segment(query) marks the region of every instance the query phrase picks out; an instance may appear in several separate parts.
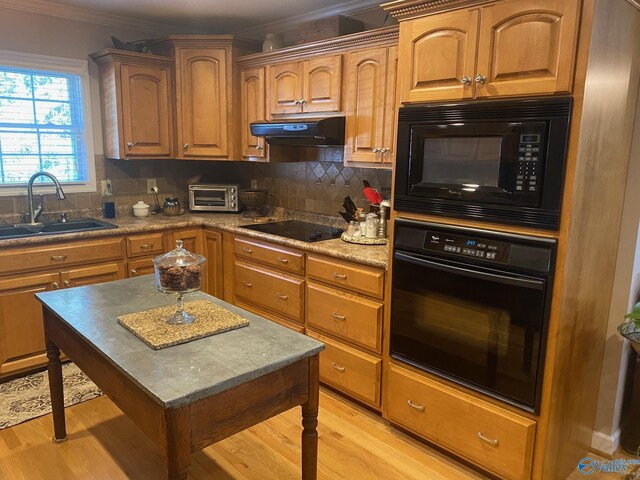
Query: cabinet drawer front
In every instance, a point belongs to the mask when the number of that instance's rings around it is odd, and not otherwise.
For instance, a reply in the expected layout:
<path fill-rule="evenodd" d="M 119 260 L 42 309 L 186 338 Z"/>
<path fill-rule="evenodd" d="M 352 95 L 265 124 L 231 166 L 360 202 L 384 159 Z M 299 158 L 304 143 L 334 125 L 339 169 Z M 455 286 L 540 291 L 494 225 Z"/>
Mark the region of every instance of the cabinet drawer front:
<path fill-rule="evenodd" d="M 505 478 L 520 480 L 528 479 L 530 475 L 535 428 L 535 421 L 520 416 L 450 387 L 391 364 L 389 378 L 389 389 L 388 416 L 390 420 L 444 447 Z"/>
<path fill-rule="evenodd" d="M 270 265 L 287 272 L 304 275 L 304 255 L 294 251 L 240 238 L 234 238 L 234 252 L 236 256 L 264 263 Z"/>
<path fill-rule="evenodd" d="M 243 300 L 265 308 L 287 317 L 292 320 L 302 323 L 303 319 L 304 291 L 304 280 L 286 276 L 282 274 L 239 262 L 234 263 L 234 292 L 236 297 Z"/>
<path fill-rule="evenodd" d="M 325 349 L 320 354 L 320 378 L 325 382 L 373 406 L 378 407 L 380 403 L 380 389 L 381 359 L 372 356 L 350 347 L 343 345 L 315 332 L 308 331 L 309 336 L 325 343 Z"/>
<path fill-rule="evenodd" d="M 97 240 L 72 242 L 66 244 L 50 245 L 20 249 L 14 249 L 0 252 L 0 273 L 32 270 L 40 268 L 55 267 L 84 263 L 90 263 L 107 260 L 120 259 L 124 257 L 124 238 L 116 237 Z"/>
<path fill-rule="evenodd" d="M 383 304 L 309 282 L 307 286 L 307 322 L 310 327 L 322 330 L 364 347 L 380 353 L 381 349 L 381 332 L 383 308 Z"/>
<path fill-rule="evenodd" d="M 383 271 L 375 269 L 313 256 L 308 256 L 307 271 L 309 276 L 339 287 L 359 292 L 379 298 L 383 298 L 384 275 Z"/>
<path fill-rule="evenodd" d="M 127 251 L 127 255 L 130 257 L 154 254 L 155 255 L 163 253 L 164 250 L 163 245 L 163 233 L 154 233 L 150 234 L 131 236 L 126 237 Z"/>

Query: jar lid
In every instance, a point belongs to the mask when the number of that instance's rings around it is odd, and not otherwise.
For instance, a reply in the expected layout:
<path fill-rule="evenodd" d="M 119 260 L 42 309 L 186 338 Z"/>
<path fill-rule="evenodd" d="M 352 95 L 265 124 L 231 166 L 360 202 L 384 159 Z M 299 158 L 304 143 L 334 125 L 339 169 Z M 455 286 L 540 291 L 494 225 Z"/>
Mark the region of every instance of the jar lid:
<path fill-rule="evenodd" d="M 192 253 L 183 248 L 183 240 L 176 240 L 176 248 L 165 254 L 153 258 L 153 261 L 156 266 L 173 267 L 173 266 L 184 267 L 201 264 L 206 260 L 203 256 Z"/>
<path fill-rule="evenodd" d="M 139 201 L 133 206 L 134 210 L 136 208 L 142 209 L 143 208 L 149 208 L 150 206 L 143 201 Z"/>
<path fill-rule="evenodd" d="M 165 201 L 170 202 L 177 202 L 178 200 L 178 198 L 176 197 L 165 197 Z"/>

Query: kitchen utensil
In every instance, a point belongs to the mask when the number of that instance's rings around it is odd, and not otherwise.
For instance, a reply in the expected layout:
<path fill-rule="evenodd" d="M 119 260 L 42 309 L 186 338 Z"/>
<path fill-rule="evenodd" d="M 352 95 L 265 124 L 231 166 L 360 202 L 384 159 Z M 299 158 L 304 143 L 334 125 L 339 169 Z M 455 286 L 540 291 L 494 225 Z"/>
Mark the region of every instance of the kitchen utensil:
<path fill-rule="evenodd" d="M 161 212 L 162 210 L 160 206 L 157 193 L 158 193 L 158 188 L 156 187 L 152 187 L 151 190 L 153 194 L 154 198 L 154 207 L 151 211 L 152 214 L 156 214 Z"/>
<path fill-rule="evenodd" d="M 146 217 L 149 213 L 150 206 L 143 201 L 139 201 L 132 207 L 133 209 L 133 213 L 135 217 Z"/>
<path fill-rule="evenodd" d="M 177 240 L 175 249 L 168 253 L 153 258 L 156 286 L 157 290 L 164 293 L 176 294 L 177 300 L 176 312 L 165 320 L 168 324 L 176 325 L 192 323 L 196 317 L 184 311 L 183 298 L 185 294 L 199 290 L 203 274 L 205 257 L 194 254 L 184 249 L 182 240 Z"/>
<path fill-rule="evenodd" d="M 350 196 L 348 196 L 344 198 L 343 206 L 346 202 L 345 209 L 346 211 L 354 216 L 355 219 L 357 211 L 357 207 L 356 205 L 353 201 Z"/>
<path fill-rule="evenodd" d="M 238 194 L 240 202 L 245 206 L 246 210 L 244 214 L 245 217 L 252 217 L 261 216 L 260 211 L 266 204 L 268 196 L 268 190 L 264 189 L 241 189 Z"/>
<path fill-rule="evenodd" d="M 363 180 L 363 192 L 368 201 L 372 204 L 377 205 L 382 201 L 382 197 L 380 193 L 376 190 L 370 187 L 369 181 Z"/>
<path fill-rule="evenodd" d="M 351 222 L 356 217 L 351 216 L 349 213 L 345 212 L 338 212 L 347 223 Z"/>

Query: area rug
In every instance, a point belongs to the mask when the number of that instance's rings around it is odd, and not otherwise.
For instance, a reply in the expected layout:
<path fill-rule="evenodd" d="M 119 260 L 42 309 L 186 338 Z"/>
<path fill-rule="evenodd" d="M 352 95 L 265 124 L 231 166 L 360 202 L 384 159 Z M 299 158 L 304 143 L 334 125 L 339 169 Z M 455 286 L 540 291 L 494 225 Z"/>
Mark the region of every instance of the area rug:
<path fill-rule="evenodd" d="M 0 430 L 51 413 L 51 404 L 47 372 L 45 371 L 19 378 L 0 384 Z M 73 363 L 67 363 L 62 366 L 65 406 L 74 405 L 102 395 L 102 391 Z"/>

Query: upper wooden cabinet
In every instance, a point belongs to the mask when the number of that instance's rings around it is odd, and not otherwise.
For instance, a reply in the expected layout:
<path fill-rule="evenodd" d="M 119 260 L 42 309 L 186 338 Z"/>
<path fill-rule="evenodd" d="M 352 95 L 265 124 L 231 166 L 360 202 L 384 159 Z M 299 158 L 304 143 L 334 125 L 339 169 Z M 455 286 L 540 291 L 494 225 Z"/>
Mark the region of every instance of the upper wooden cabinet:
<path fill-rule="evenodd" d="M 247 157 L 258 160 L 262 160 L 266 158 L 267 152 L 267 147 L 264 137 L 256 137 L 250 134 L 250 122 L 265 121 L 265 67 L 259 67 L 250 69 L 242 70 L 240 74 L 241 102 L 241 143 L 241 152 L 243 157 Z"/>
<path fill-rule="evenodd" d="M 104 145 L 105 155 L 109 158 L 154 158 L 171 157 L 173 151 L 172 96 L 172 61 L 164 57 L 138 54 L 124 51 L 110 49 L 90 56 L 100 67 L 100 76 Z"/>
<path fill-rule="evenodd" d="M 313 113 L 336 112 L 341 110 L 342 62 L 342 55 L 335 55 L 312 58 L 308 60 L 270 65 L 267 68 L 267 103 L 270 117 L 303 113 Z"/>
<path fill-rule="evenodd" d="M 396 104 L 396 82 L 398 46 L 378 47 L 350 52 L 346 57 L 345 113 L 346 117 L 345 164 L 358 163 L 387 164 L 392 162 L 394 151 L 394 137 Z"/>
<path fill-rule="evenodd" d="M 548 94 L 571 91 L 579 12 L 579 0 L 504 0 L 487 6 L 436 14 L 405 21 L 400 24 L 400 98 L 402 103 L 448 100 L 459 100 L 484 97 Z"/>

